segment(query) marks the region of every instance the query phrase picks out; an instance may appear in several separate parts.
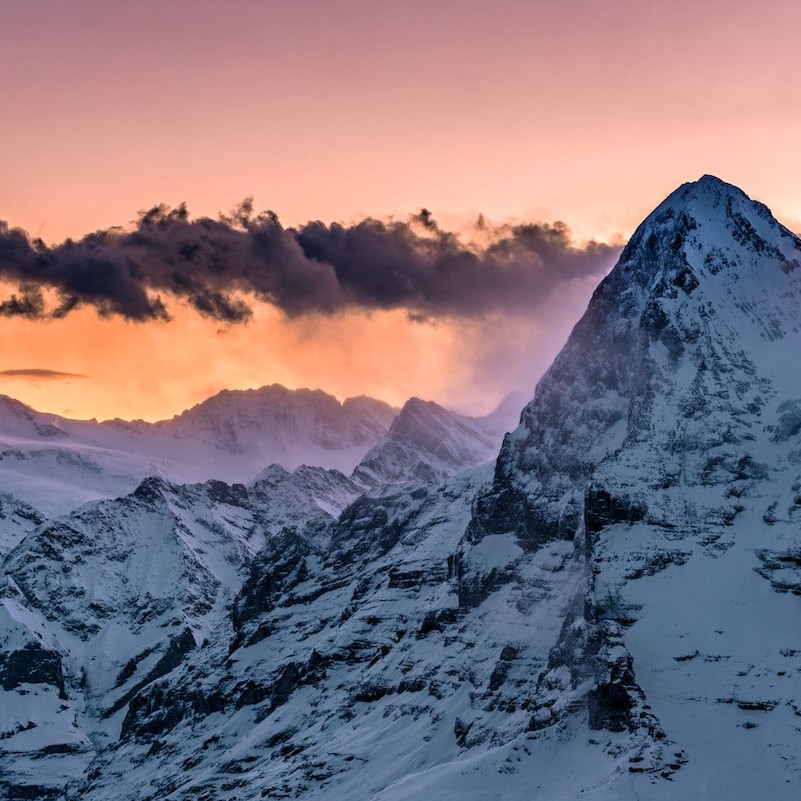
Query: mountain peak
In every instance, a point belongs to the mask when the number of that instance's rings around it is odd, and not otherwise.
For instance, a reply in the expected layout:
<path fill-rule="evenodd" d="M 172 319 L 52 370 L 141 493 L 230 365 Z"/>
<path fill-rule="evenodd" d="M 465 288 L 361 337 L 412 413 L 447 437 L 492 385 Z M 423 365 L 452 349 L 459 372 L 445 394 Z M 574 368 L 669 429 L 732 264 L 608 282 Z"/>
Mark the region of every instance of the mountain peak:
<path fill-rule="evenodd" d="M 706 174 L 697 180 L 682 184 L 675 190 L 658 206 L 650 217 L 655 215 L 659 216 L 669 209 L 679 212 L 699 214 L 703 216 L 717 209 L 723 209 L 730 213 L 735 209 L 749 208 L 761 216 L 770 216 L 769 210 L 762 204 L 752 200 L 745 192 L 735 185 L 724 181 L 714 175 Z"/>
<path fill-rule="evenodd" d="M 684 182 L 673 194 L 680 192 L 686 192 L 698 196 L 703 196 L 729 194 L 745 197 L 745 193 L 737 186 L 711 174 L 705 174 L 695 181 Z"/>
<path fill-rule="evenodd" d="M 637 229 L 623 252 L 617 265 L 599 288 L 603 293 L 620 295 L 634 287 L 662 294 L 670 287 L 681 288 L 688 294 L 701 282 L 720 301 L 747 299 L 753 291 L 779 295 L 786 294 L 786 279 L 801 263 L 801 240 L 777 221 L 765 205 L 752 199 L 737 187 L 711 175 L 706 175 L 696 181 L 681 185 L 654 209 Z"/>
<path fill-rule="evenodd" d="M 368 452 L 353 474 L 356 479 L 366 484 L 395 484 L 409 481 L 438 483 L 458 470 L 488 461 L 496 454 L 501 437 L 493 418 L 468 418 L 432 402 L 413 397 L 408 399 L 394 420 L 387 435 Z"/>
<path fill-rule="evenodd" d="M 687 440 L 690 425 L 696 426 L 694 442 L 707 443 L 715 420 L 719 442 L 730 443 L 751 435 L 742 421 L 769 408 L 768 403 L 801 397 L 801 385 L 796 367 L 801 315 L 801 240 L 775 220 L 767 207 L 747 196 L 742 190 L 709 174 L 674 191 L 643 221 L 624 250 L 617 265 L 600 284 L 564 348 L 537 387 L 535 398 L 524 410 L 519 427 L 504 446 L 498 461 L 497 480 L 513 485 L 521 475 L 519 504 L 525 508 L 534 474 L 547 485 L 560 475 L 577 482 L 625 444 L 651 437 L 661 426 L 666 430 L 664 450 L 670 453 L 676 439 Z M 579 505 L 575 500 L 538 513 L 547 519 L 547 536 L 558 536 Z M 505 496 L 492 507 L 487 527 L 504 527 L 525 515 Z M 566 449 L 562 437 L 551 438 L 554 430 L 574 430 L 575 448 Z M 600 430 L 608 432 L 608 445 L 598 446 Z M 568 412 L 567 396 L 573 396 L 575 406 Z M 558 496 L 558 491 L 550 487 L 542 495 Z M 670 426 L 681 419 L 680 434 Z"/>

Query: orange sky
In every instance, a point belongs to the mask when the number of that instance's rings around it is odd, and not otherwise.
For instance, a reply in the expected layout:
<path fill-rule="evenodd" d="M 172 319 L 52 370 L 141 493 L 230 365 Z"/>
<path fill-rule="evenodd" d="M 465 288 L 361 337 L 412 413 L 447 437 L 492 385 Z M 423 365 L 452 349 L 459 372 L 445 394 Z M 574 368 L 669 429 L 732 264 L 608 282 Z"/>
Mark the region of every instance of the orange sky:
<path fill-rule="evenodd" d="M 801 5 L 793 0 L 702 0 L 537 2 L 533 0 L 377 3 L 364 0 L 181 1 L 13 0 L 5 3 L 0 68 L 6 77 L 0 155 L 0 217 L 51 243 L 133 220 L 141 207 L 186 201 L 195 215 L 213 215 L 250 196 L 291 225 L 311 219 L 355 221 L 366 215 L 405 215 L 424 206 L 453 226 L 485 214 L 495 220 L 565 220 L 579 239 L 624 236 L 675 186 L 709 171 L 740 186 L 796 229 L 801 216 L 801 92 L 797 64 Z M 85 310 L 59 322 L 0 321 L 1 369 L 45 368 L 91 375 L 65 382 L 0 378 L 0 389 L 44 408 L 87 416 L 167 416 L 215 389 L 278 382 L 327 388 L 339 395 L 367 392 L 398 402 L 412 392 L 478 409 L 543 368 L 588 296 L 590 287 L 573 285 L 559 294 L 560 308 L 540 320 L 507 321 L 510 358 L 482 354 L 489 323 L 466 319 L 410 324 L 402 311 L 287 321 L 264 306 L 254 322 L 217 335 L 218 325 L 181 312 L 172 325 L 101 320 Z"/>
<path fill-rule="evenodd" d="M 410 321 L 405 311 L 351 312 L 291 321 L 265 304 L 254 304 L 255 316 L 249 323 L 224 327 L 175 303 L 171 323 L 131 323 L 114 318 L 99 319 L 92 309 L 81 309 L 63 319 L 32 323 L 21 319 L 0 320 L 4 347 L 0 369 L 45 368 L 75 374 L 61 379 L 0 375 L 0 393 L 14 396 L 40 410 L 76 417 L 162 419 L 227 388 L 249 388 L 276 382 L 289 387 L 318 386 L 341 398 L 366 393 L 399 406 L 412 395 L 435 398 L 453 408 L 472 413 L 488 412 L 509 390 L 521 386 L 532 390 L 535 378 L 548 366 L 581 311 L 592 287 L 586 281 L 582 287 L 567 286 L 557 293 L 560 315 L 555 319 L 494 316 L 483 320 Z"/>

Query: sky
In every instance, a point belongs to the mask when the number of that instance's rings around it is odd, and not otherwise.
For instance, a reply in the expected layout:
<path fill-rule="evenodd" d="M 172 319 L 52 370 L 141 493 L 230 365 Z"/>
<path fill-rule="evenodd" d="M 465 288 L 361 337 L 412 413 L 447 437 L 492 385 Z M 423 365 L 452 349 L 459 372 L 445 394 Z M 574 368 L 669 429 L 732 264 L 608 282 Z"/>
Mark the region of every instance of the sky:
<path fill-rule="evenodd" d="M 4 108 L 0 142 L 0 390 L 46 411 L 82 417 L 166 418 L 222 389 L 277 383 L 324 388 L 339 397 L 367 393 L 397 404 L 414 394 L 474 413 L 486 411 L 512 388 L 530 389 L 560 347 L 626 238 L 654 206 L 679 184 L 712 172 L 767 204 L 788 227 L 801 230 L 801 84 L 796 78 L 801 4 L 790 0 L 682 0 L 441 2 L 354 0 L 172 0 L 4 0 L 0 47 Z"/>

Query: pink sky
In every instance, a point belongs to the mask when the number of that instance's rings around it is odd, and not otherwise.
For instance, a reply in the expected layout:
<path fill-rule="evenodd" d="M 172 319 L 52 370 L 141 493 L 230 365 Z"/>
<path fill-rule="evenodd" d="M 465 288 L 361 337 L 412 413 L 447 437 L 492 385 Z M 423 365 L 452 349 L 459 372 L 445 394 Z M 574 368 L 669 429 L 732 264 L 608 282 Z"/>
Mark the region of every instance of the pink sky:
<path fill-rule="evenodd" d="M 353 222 L 365 216 L 404 215 L 425 206 L 456 228 L 481 213 L 494 220 L 565 220 L 578 239 L 628 236 L 642 217 L 679 183 L 711 171 L 769 205 L 780 219 L 797 228 L 801 219 L 801 83 L 797 80 L 801 4 L 791 1 L 461 2 L 12 0 L 4 4 L 0 69 L 5 77 L 3 126 L 0 129 L 0 218 L 52 243 L 97 229 L 128 224 L 140 208 L 186 201 L 194 215 L 214 215 L 253 195 L 258 207 L 276 211 L 285 225 L 314 220 Z M 296 328 L 283 321 L 289 339 L 255 365 L 221 346 L 213 382 L 185 376 L 156 409 L 145 403 L 146 391 L 116 395 L 97 332 L 113 324 L 140 344 L 156 335 L 112 320 L 82 324 L 82 334 L 53 329 L 43 340 L 42 323 L 0 320 L 0 336 L 19 343 L 16 357 L 4 355 L 2 369 L 34 366 L 91 374 L 110 396 L 100 410 L 97 391 L 70 397 L 66 386 L 50 382 L 38 405 L 80 413 L 171 414 L 209 389 L 279 380 L 334 389 L 341 394 L 369 391 L 395 400 L 414 382 L 418 393 L 449 400 L 457 393 L 470 407 L 488 405 L 503 388 L 454 374 L 451 391 L 398 363 L 393 380 L 363 364 L 348 380 L 349 344 L 338 351 L 338 380 L 314 368 L 314 358 L 302 374 L 291 373 Z M 441 320 L 435 342 L 417 343 L 402 361 L 417 365 L 424 357 L 446 362 L 458 326 Z M 588 295 L 589 287 L 560 294 L 564 317 L 547 321 L 547 340 L 561 341 Z M 529 341 L 532 362 L 548 361 L 558 345 L 548 344 L 532 328 L 511 344 L 522 361 Z M 168 382 L 167 363 L 160 367 L 132 345 L 130 371 L 142 376 L 145 366 Z M 408 321 L 391 334 L 381 328 L 379 341 L 417 342 L 421 329 L 407 338 Z M 0 391 L 32 400 L 35 384 L 0 384 Z M 365 319 L 351 320 L 354 336 L 372 330 Z M 314 331 L 303 334 L 312 354 Z"/>

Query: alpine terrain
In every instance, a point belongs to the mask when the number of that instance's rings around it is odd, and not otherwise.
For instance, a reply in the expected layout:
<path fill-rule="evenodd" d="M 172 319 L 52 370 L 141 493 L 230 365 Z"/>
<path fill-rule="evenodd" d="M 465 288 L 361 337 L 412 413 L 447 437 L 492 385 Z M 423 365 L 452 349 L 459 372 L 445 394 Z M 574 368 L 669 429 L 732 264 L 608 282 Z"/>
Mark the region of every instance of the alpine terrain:
<path fill-rule="evenodd" d="M 142 479 L 155 474 L 176 482 L 197 482 L 212 478 L 234 482 L 245 482 L 271 462 L 293 470 L 303 464 L 350 471 L 387 432 L 398 411 L 380 401 L 366 397 L 350 398 L 342 402 L 319 390 L 289 390 L 278 384 L 254 390 L 224 391 L 169 420 L 152 423 L 141 421 L 81 421 L 37 412 L 17 401 L 0 395 L 0 486 L 47 513 L 63 513 L 83 502 L 132 491 Z"/>
<path fill-rule="evenodd" d="M 146 799 L 307 799 L 311 801 L 479 801 L 797 799 L 801 768 L 801 241 L 738 189 L 708 175 L 675 191 L 641 224 L 497 453 L 499 416 L 475 420 L 413 398 L 380 432 L 348 434 L 364 451 L 343 473 L 334 466 L 263 465 L 236 484 L 208 474 L 186 484 L 166 474 L 146 478 L 129 492 L 55 512 L 35 503 L 18 480 L 0 504 L 0 798 L 142 801 Z M 201 425 L 194 410 L 172 422 L 170 436 L 231 442 L 241 429 L 224 408 Z M 385 413 L 367 404 L 355 418 L 368 428 Z"/>

